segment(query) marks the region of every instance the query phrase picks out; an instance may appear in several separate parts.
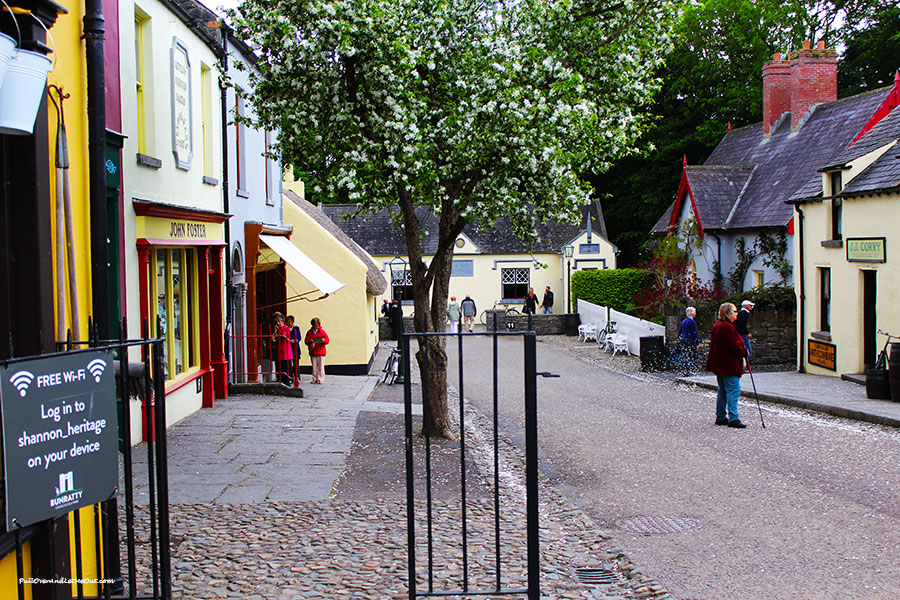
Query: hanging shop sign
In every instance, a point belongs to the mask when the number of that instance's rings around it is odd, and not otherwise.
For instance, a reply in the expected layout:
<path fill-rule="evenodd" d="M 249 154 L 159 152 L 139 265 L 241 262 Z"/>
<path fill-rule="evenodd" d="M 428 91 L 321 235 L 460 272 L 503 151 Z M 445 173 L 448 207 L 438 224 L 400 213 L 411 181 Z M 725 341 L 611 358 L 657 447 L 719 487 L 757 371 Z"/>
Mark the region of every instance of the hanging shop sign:
<path fill-rule="evenodd" d="M 192 109 L 190 63 L 187 46 L 177 38 L 173 38 L 173 42 L 171 50 L 171 81 L 172 129 L 173 149 L 177 167 L 184 170 L 190 170 L 192 158 Z"/>
<path fill-rule="evenodd" d="M 3 447 L 3 465 L 5 477 L 6 527 L 10 531 L 112 498 L 116 495 L 118 483 L 118 447 L 114 357 L 112 353 L 96 351 L 26 361 L 0 366 L 0 408 L 2 412 Z"/>
<path fill-rule="evenodd" d="M 883 237 L 879 238 L 846 238 L 846 249 L 848 262 L 886 263 L 886 238 Z"/>
<path fill-rule="evenodd" d="M 828 369 L 832 371 L 836 371 L 836 345 L 810 339 L 808 342 L 808 359 L 810 364 Z"/>

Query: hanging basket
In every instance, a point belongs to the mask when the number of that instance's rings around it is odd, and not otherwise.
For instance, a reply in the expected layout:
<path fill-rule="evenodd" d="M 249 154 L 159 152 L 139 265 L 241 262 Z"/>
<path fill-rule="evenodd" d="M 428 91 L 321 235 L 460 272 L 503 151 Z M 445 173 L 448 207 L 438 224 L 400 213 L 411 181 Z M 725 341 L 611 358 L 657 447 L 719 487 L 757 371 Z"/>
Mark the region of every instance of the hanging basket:
<path fill-rule="evenodd" d="M 24 50 L 20 50 L 12 55 L 6 76 L 0 88 L 0 134 L 13 135 L 28 135 L 32 134 L 36 116 L 44 95 L 48 72 L 52 64 L 50 58 L 40 53 Z"/>
<path fill-rule="evenodd" d="M 0 32 L 0 86 L 2 86 L 7 71 L 8 65 L 15 51 L 16 43 L 14 39 Z"/>

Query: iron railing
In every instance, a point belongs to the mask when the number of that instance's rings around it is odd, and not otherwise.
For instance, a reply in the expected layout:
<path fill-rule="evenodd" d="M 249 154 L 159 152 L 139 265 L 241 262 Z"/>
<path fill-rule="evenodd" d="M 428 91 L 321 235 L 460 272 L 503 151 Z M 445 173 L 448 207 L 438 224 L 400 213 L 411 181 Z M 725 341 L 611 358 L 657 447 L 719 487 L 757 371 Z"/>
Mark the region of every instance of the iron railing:
<path fill-rule="evenodd" d="M 425 589 L 419 591 L 416 552 L 416 501 L 411 377 L 407 376 L 404 382 L 408 549 L 408 583 L 410 600 L 426 597 L 471 596 L 520 596 L 532 600 L 540 599 L 540 568 L 539 545 L 536 352 L 536 337 L 533 331 L 515 333 L 497 332 L 495 320 L 493 332 L 464 334 L 436 333 L 420 333 L 404 334 L 401 341 L 404 373 L 410 373 L 410 343 L 412 339 L 439 337 L 457 341 L 459 408 L 460 500 L 460 547 L 462 567 L 462 581 L 459 589 L 439 589 L 435 582 L 435 544 L 432 490 L 432 457 L 429 404 L 423 401 L 423 422 L 425 481 L 426 564 Z M 493 583 L 489 589 L 475 589 L 471 583 L 468 503 L 466 474 L 467 464 L 465 404 L 464 340 L 476 337 L 491 337 L 493 342 L 492 464 L 493 473 L 492 500 L 494 544 Z M 526 586 L 517 588 L 504 588 L 501 517 L 499 415 L 498 342 L 499 337 L 522 337 L 524 354 L 523 376 L 524 384 L 525 484 L 526 491 L 525 506 L 526 550 L 525 562 L 527 569 Z M 422 377 L 423 399 L 428 397 L 428 378 L 429 360 L 428 343 L 423 343 Z M 513 519 L 516 527 L 521 521 Z M 451 543 L 445 538 L 442 542 Z"/>

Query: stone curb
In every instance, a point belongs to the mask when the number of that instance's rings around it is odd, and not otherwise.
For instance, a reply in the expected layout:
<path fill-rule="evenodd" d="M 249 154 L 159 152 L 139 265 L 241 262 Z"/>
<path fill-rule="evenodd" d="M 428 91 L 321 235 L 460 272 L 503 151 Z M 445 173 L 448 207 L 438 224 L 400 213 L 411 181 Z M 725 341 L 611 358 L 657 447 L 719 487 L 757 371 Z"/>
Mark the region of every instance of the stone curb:
<path fill-rule="evenodd" d="M 741 396 L 752 399 L 757 398 L 762 401 L 794 407 L 839 417 L 892 427 L 900 429 L 900 420 L 892 416 L 870 411 L 866 411 L 817 402 L 810 400 L 764 393 L 755 393 L 750 390 L 741 389 Z M 717 390 L 718 386 L 709 382 L 699 381 L 688 378 L 676 378 L 676 382 L 713 390 Z"/>

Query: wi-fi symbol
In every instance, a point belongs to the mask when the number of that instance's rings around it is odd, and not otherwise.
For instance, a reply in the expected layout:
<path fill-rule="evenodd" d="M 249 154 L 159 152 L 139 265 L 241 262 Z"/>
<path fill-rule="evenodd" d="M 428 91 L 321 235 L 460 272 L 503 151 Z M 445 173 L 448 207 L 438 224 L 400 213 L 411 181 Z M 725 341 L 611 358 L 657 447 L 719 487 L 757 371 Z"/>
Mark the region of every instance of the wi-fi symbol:
<path fill-rule="evenodd" d="M 102 375 L 107 365 L 107 363 L 101 359 L 98 358 L 91 361 L 87 366 L 88 369 L 93 376 L 96 382 L 99 383 Z"/>
<path fill-rule="evenodd" d="M 33 373 L 24 370 L 17 372 L 10 377 L 10 381 L 18 390 L 22 398 L 26 395 L 27 389 L 35 377 Z"/>

